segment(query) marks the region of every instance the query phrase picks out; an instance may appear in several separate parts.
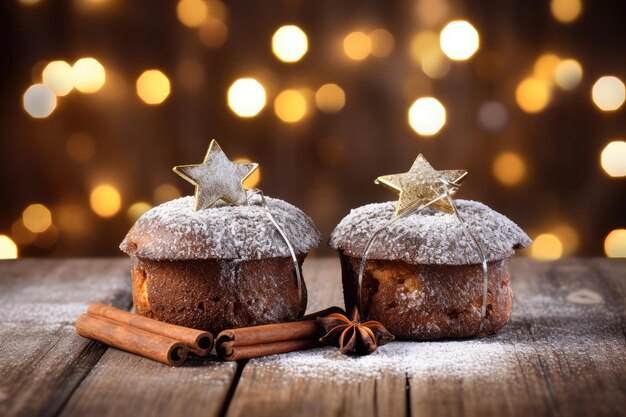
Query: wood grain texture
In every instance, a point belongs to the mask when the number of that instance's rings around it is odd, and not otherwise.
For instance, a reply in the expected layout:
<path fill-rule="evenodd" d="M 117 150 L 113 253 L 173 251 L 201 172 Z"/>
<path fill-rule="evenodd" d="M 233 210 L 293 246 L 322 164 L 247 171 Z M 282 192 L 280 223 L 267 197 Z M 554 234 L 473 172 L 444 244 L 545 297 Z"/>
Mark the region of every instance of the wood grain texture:
<path fill-rule="evenodd" d="M 430 354 L 408 357 L 405 368 L 396 366 L 390 371 L 354 379 L 346 366 L 301 370 L 292 368 L 287 355 L 278 355 L 268 360 L 253 359 L 245 363 L 219 363 L 210 358 L 193 360 L 181 368 L 173 368 L 80 338 L 73 332 L 73 320 L 93 300 L 128 308 L 131 304 L 127 260 L 70 260 L 64 261 L 22 260 L 0 264 L 0 415 L 125 416 L 161 415 L 294 416 L 523 416 L 626 416 L 626 262 L 597 259 L 570 259 L 547 264 L 519 258 L 512 262 L 511 272 L 515 303 L 510 323 L 500 334 L 481 340 L 418 342 L 410 345 Z M 342 306 L 342 292 L 337 259 L 310 259 L 305 262 L 305 277 L 309 291 L 309 313 L 334 304 Z M 322 356 L 334 353 L 330 347 L 310 354 Z"/>
<path fill-rule="evenodd" d="M 85 311 L 89 302 L 98 301 L 128 308 L 131 301 L 127 262 L 115 260 L 83 260 L 65 261 L 22 260 L 0 263 L 0 376 L 0 416 L 55 415 L 76 387 L 107 349 L 102 345 L 91 342 L 75 334 L 72 324 L 78 314 Z"/>

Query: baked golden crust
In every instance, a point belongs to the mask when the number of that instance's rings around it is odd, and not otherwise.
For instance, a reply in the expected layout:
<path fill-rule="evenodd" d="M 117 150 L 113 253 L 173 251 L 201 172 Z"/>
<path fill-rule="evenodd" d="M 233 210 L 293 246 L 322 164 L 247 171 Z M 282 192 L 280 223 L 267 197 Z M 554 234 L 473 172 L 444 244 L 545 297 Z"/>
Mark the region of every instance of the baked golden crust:
<path fill-rule="evenodd" d="M 398 339 L 426 340 L 478 336 L 482 337 L 497 332 L 507 323 L 512 309 L 512 292 L 509 285 L 508 258 L 498 261 L 493 261 L 488 263 L 489 281 L 486 317 L 482 331 L 477 334 L 480 323 L 483 294 L 483 273 L 480 265 L 415 265 L 400 261 L 384 260 L 369 260 L 366 265 L 363 280 L 363 312 L 367 319 L 379 321 Z M 358 271 L 360 258 L 348 256 L 339 250 L 341 262 L 345 304 L 348 311 L 356 304 Z"/>
<path fill-rule="evenodd" d="M 225 329 L 297 320 L 303 314 L 306 307 L 306 290 L 304 286 L 302 303 L 298 304 L 298 292 L 291 258 L 273 258 L 257 260 L 193 260 L 175 261 L 142 259 L 131 255 L 133 299 L 136 312 L 145 316 L 170 323 L 205 330 L 216 334 Z M 298 260 L 301 266 L 306 255 L 301 255 Z"/>

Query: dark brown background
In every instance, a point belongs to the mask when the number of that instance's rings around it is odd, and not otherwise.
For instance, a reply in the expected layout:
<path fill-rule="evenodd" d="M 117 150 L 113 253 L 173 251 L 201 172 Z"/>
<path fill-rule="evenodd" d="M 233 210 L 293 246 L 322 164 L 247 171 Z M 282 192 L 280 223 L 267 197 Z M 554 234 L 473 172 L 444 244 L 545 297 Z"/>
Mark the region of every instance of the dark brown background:
<path fill-rule="evenodd" d="M 590 99 L 591 84 L 602 74 L 626 77 L 624 8 L 621 1 L 585 1 L 583 14 L 574 24 L 562 25 L 551 16 L 548 1 L 449 1 L 449 19 L 468 19 L 481 34 L 481 48 L 470 61 L 454 64 L 446 78 L 431 81 L 407 55 L 411 36 L 422 28 L 414 13 L 415 1 L 298 0 L 272 1 L 227 1 L 229 39 L 217 50 L 202 45 L 196 32 L 177 21 L 175 1 L 106 1 L 98 7 L 82 7 L 79 1 L 44 1 L 31 8 L 12 0 L 0 4 L 2 47 L 0 115 L 0 234 L 7 234 L 26 206 L 37 201 L 52 209 L 68 201 L 85 207 L 85 232 L 66 234 L 60 227 L 58 238 L 20 247 L 20 256 L 119 255 L 117 246 L 131 225 L 124 212 L 137 200 L 153 201 L 153 189 L 167 181 L 187 195 L 193 188 L 170 171 L 175 164 L 200 162 L 211 138 L 217 138 L 229 157 L 247 156 L 261 164 L 262 178 L 259 186 L 268 194 L 291 202 L 311 215 L 325 236 L 352 207 L 393 198 L 389 191 L 372 183 L 378 175 L 406 171 L 419 151 L 438 169 L 468 169 L 470 174 L 457 197 L 481 200 L 516 221 L 532 235 L 550 231 L 554 225 L 565 223 L 576 229 L 581 242 L 574 255 L 603 255 L 602 243 L 609 230 L 625 227 L 626 180 L 608 178 L 600 168 L 599 155 L 606 142 L 626 136 L 625 112 L 600 113 Z M 71 63 L 82 56 L 94 56 L 107 68 L 107 86 L 93 96 L 74 93 L 60 99 L 59 107 L 46 120 L 31 119 L 21 107 L 22 94 L 33 81 L 33 69 L 41 61 L 62 59 Z M 521 111 L 514 101 L 515 86 L 530 73 L 536 58 L 546 51 L 577 59 L 585 69 L 582 83 L 572 92 L 557 92 L 547 109 L 532 116 Z M 275 116 L 270 102 L 280 90 L 291 87 L 316 89 L 327 81 L 339 84 L 347 94 L 347 106 L 335 116 L 312 110 L 304 121 L 289 126 Z M 236 78 L 258 74 L 274 80 L 268 88 L 268 105 L 257 118 L 238 119 L 226 106 L 226 89 Z M 342 38 L 352 30 L 385 28 L 395 36 L 395 49 L 388 58 L 369 58 L 356 64 L 340 54 Z M 405 122 L 409 104 L 422 95 L 434 95 L 446 105 L 448 124 L 433 138 L 418 137 Z M 298 24 L 309 36 L 309 52 L 297 64 L 283 64 L 271 54 L 270 38 L 279 25 Z M 147 68 L 159 68 L 171 78 L 172 94 L 161 106 L 147 106 L 135 96 L 135 78 Z M 506 188 L 491 175 L 494 156 L 511 149 L 524 157 L 529 173 L 520 185 Z M 122 194 L 122 210 L 110 220 L 97 217 L 89 208 L 89 191 L 100 179 L 115 184 Z M 476 117 L 481 103 L 491 100 L 501 100 L 510 113 L 506 128 L 495 134 L 481 128 Z M 75 132 L 86 132 L 97 141 L 95 157 L 82 165 L 69 159 L 64 148 L 67 138 Z M 191 58 L 200 62 L 204 70 L 202 87 L 186 91 L 176 76 L 179 62 Z M 484 78 L 477 69 L 481 65 L 492 65 L 493 77 Z"/>

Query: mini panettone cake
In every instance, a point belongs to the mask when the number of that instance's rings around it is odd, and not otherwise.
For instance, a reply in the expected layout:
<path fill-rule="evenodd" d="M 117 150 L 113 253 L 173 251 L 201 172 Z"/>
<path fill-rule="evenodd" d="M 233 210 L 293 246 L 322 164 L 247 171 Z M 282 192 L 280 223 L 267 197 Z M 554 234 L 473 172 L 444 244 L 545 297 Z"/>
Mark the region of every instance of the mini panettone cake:
<path fill-rule="evenodd" d="M 300 273 L 300 268 L 309 250 L 317 246 L 321 237 L 311 219 L 299 209 L 281 200 L 265 197 L 257 190 L 245 190 L 241 182 L 256 168 L 256 164 L 231 162 L 222 151 L 216 141 L 212 141 L 203 164 L 175 167 L 175 171 L 196 186 L 195 197 L 183 197 L 155 207 L 141 215 L 119 247 L 131 257 L 133 300 L 136 312 L 144 316 L 179 325 L 211 331 L 216 334 L 225 329 L 297 320 L 304 313 L 306 306 L 306 289 Z"/>
<path fill-rule="evenodd" d="M 528 246 L 531 242 L 527 235 L 512 221 L 478 201 L 452 200 L 452 196 L 466 175 L 465 171 L 435 171 L 420 154 L 408 173 L 379 177 L 376 181 L 399 193 L 399 201 L 365 205 L 355 209 L 341 221 L 332 234 L 329 244 L 340 253 L 344 296 L 347 311 L 360 304 L 362 314 L 368 319 L 381 322 L 391 334 L 400 339 L 427 339 L 454 338 L 489 335 L 501 329 L 507 322 L 512 309 L 512 294 L 509 282 L 508 263 L 515 249 Z M 360 286 L 359 273 L 362 267 Z"/>

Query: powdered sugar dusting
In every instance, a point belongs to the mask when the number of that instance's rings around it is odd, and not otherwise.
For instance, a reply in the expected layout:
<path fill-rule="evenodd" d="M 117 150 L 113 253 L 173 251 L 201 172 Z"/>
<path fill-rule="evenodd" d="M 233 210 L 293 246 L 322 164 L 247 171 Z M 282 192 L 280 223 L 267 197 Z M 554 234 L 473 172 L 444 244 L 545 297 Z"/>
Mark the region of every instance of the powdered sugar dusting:
<path fill-rule="evenodd" d="M 289 257 L 290 253 L 286 244 L 267 216 L 258 196 L 252 197 L 250 206 L 232 206 L 220 203 L 208 209 L 193 211 L 193 197 L 188 196 L 167 202 L 150 210 L 140 217 L 131 229 L 120 246 L 121 250 L 129 254 L 144 258 L 159 260 L 204 259 L 259 259 L 271 257 Z M 273 215 L 281 226 L 298 254 L 304 254 L 319 244 L 320 235 L 312 220 L 299 209 L 282 200 L 266 197 L 266 201 Z"/>
<path fill-rule="evenodd" d="M 409 215 L 381 232 L 371 249 L 369 259 L 401 260 L 411 264 L 430 264 L 463 265 L 480 263 L 480 257 L 472 241 L 464 235 L 462 228 L 454 215 L 428 208 L 420 212 Z M 531 242 L 528 236 L 513 222 L 503 215 L 476 201 L 454 200 L 458 210 L 469 229 L 483 246 L 488 261 L 500 260 L 512 255 L 513 249 L 527 247 Z M 368 240 L 374 230 L 393 218 L 395 202 L 385 202 L 366 205 L 352 210 L 339 224 L 332 234 L 329 243 L 333 248 L 344 250 L 346 254 L 357 257 L 361 256 Z"/>

